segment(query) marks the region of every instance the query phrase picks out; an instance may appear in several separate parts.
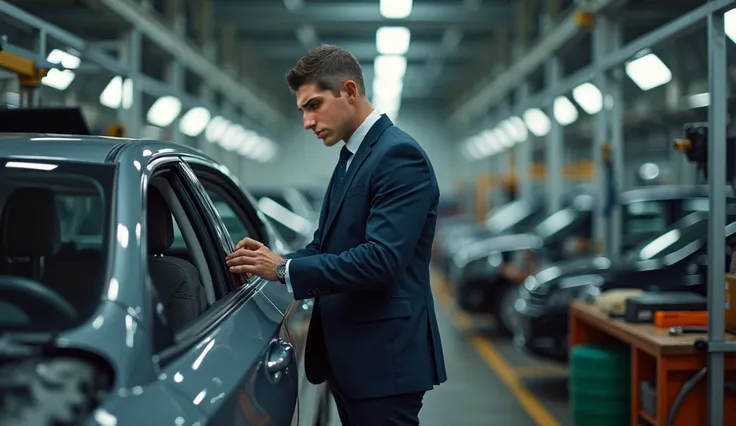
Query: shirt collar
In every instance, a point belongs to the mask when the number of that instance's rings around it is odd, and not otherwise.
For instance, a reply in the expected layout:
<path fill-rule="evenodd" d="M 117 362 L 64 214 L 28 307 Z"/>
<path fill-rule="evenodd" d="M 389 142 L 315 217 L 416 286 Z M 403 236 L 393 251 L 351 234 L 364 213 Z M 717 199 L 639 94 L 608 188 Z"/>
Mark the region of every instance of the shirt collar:
<path fill-rule="evenodd" d="M 346 146 L 350 152 L 354 155 L 358 150 L 363 141 L 370 130 L 373 126 L 382 116 L 374 109 L 369 116 L 365 120 L 356 130 L 346 143 Z"/>

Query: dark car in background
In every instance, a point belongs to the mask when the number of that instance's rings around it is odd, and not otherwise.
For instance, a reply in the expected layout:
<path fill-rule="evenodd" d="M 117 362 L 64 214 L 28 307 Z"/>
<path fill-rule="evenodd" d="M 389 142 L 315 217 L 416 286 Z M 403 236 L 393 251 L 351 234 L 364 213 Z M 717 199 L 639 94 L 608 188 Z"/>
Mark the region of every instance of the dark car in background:
<path fill-rule="evenodd" d="M 538 197 L 531 200 L 517 200 L 509 203 L 495 210 L 486 220 L 483 224 L 478 224 L 465 217 L 448 218 L 438 226 L 437 237 L 438 250 L 435 262 L 446 275 L 452 275 L 452 270 L 455 266 L 454 257 L 476 241 L 483 240 L 495 236 L 514 233 L 526 232 L 544 216 L 545 203 Z"/>
<path fill-rule="evenodd" d="M 237 424 L 328 425 L 329 394 L 324 386 L 305 385 L 304 352 L 313 300 L 296 302 L 282 284 L 231 274 L 224 260 L 234 247 L 234 241 L 247 236 L 267 243 L 278 254 L 287 250 L 255 202 L 223 167 L 202 153 L 174 143 L 80 136 L 0 134 L 0 358 L 1 388 L 0 425 L 63 424 L 165 425 L 172 424 L 232 425 Z"/>
<path fill-rule="evenodd" d="M 519 347 L 538 356 L 561 362 L 567 362 L 568 348 L 569 305 L 572 300 L 588 296 L 595 297 L 610 289 L 640 289 L 646 291 L 689 291 L 702 294 L 706 293 L 708 217 L 708 212 L 695 212 L 686 216 L 660 234 L 640 242 L 617 258 L 601 256 L 549 265 L 526 279 L 514 307 L 519 316 L 519 323 L 514 340 Z M 736 240 L 736 223 L 730 223 L 726 228 L 726 246 L 732 245 Z M 736 206 L 730 204 L 728 222 L 736 220 Z"/>
<path fill-rule="evenodd" d="M 514 306 L 520 285 L 528 275 L 546 265 L 588 256 L 596 251 L 592 236 L 593 216 L 596 210 L 594 200 L 590 195 L 582 194 L 573 198 L 566 207 L 544 219 L 531 233 L 492 238 L 469 245 L 463 257 L 459 256 L 461 272 L 450 279 L 456 289 L 456 296 L 462 308 L 472 312 L 485 312 L 493 314 L 499 321 L 500 331 L 512 335 L 516 326 L 517 316 Z M 626 249 L 647 238 L 660 233 L 669 226 L 690 213 L 708 210 L 708 189 L 706 185 L 696 186 L 662 186 L 638 188 L 622 192 L 617 199 L 622 223 L 621 246 Z M 732 197 L 732 191 L 727 189 L 727 196 Z"/>

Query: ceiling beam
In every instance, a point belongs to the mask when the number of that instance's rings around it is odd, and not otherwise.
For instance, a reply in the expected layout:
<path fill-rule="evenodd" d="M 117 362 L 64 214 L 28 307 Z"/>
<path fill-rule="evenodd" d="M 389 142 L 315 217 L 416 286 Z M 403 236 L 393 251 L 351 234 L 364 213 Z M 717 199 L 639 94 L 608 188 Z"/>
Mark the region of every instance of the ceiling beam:
<path fill-rule="evenodd" d="M 251 2 L 239 0 L 218 0 L 215 6 L 215 18 L 220 21 L 231 20 L 237 22 L 241 29 L 252 32 L 280 30 L 289 31 L 300 25 L 313 25 L 319 30 L 323 28 L 330 29 L 340 28 L 351 29 L 354 25 L 367 24 L 379 26 L 388 24 L 406 26 L 410 28 L 432 26 L 443 30 L 450 25 L 490 30 L 492 21 L 506 20 L 510 18 L 512 11 L 508 4 L 486 4 L 473 11 L 461 4 L 431 3 L 419 3 L 414 5 L 411 14 L 405 19 L 386 19 L 380 13 L 378 2 L 364 3 L 360 2 L 342 3 L 305 3 L 297 13 L 290 13 L 281 2 Z"/>
<path fill-rule="evenodd" d="M 308 52 L 309 47 L 294 42 L 288 43 L 277 41 L 261 40 L 253 41 L 254 51 L 261 57 L 276 61 L 295 61 L 300 57 Z M 374 40 L 358 41 L 344 41 L 336 40 L 331 43 L 350 51 L 360 62 L 371 62 L 378 54 Z M 437 42 L 417 41 L 412 41 L 408 52 L 404 55 L 408 61 L 424 61 L 436 54 L 438 47 Z M 448 61 L 470 59 L 475 58 L 475 53 L 483 46 L 479 43 L 475 45 L 464 45 L 447 53 L 445 57 Z"/>

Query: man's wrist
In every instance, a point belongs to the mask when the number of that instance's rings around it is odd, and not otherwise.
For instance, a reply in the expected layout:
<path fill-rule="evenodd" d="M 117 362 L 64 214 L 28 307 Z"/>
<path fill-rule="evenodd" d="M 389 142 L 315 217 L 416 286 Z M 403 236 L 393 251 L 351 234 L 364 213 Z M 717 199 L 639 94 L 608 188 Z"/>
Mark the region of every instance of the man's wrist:
<path fill-rule="evenodd" d="M 276 275 L 279 282 L 283 284 L 286 284 L 286 274 L 287 260 L 283 259 L 278 265 L 276 269 Z"/>

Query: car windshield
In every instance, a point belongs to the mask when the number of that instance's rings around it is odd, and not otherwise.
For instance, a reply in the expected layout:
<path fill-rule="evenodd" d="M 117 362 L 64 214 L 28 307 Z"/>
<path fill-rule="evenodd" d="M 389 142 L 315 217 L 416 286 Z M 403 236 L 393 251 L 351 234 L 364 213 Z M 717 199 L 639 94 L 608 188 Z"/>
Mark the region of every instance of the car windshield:
<path fill-rule="evenodd" d="M 104 283 L 108 256 L 108 241 L 111 234 L 111 190 L 115 166 L 65 162 L 8 160 L 0 159 L 0 275 L 5 276 L 0 287 L 0 329 L 10 328 L 52 330 L 65 329 L 82 323 L 92 314 L 99 304 Z"/>
<path fill-rule="evenodd" d="M 624 255 L 624 259 L 629 262 L 634 262 L 650 260 L 662 258 L 685 247 L 693 242 L 707 237 L 707 214 L 697 212 L 689 215 L 680 220 L 662 233 L 641 243 L 630 250 Z"/>

